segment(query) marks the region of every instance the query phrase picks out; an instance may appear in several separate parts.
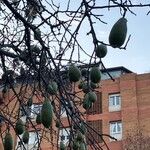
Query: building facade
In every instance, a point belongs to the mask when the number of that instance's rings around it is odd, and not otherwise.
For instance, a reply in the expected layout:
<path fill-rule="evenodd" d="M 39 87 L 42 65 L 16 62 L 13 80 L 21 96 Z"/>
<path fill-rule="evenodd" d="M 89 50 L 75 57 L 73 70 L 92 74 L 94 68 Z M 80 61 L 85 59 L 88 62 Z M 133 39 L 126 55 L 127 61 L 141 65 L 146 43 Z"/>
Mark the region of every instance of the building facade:
<path fill-rule="evenodd" d="M 81 106 L 80 108 L 81 112 L 83 112 L 85 116 L 85 120 L 87 124 L 93 128 L 97 133 L 102 134 L 104 139 L 106 142 L 108 147 L 105 146 L 101 137 L 92 130 L 86 134 L 86 141 L 89 146 L 89 149 L 95 148 L 91 146 L 95 144 L 93 138 L 104 150 L 109 148 L 111 150 L 124 150 L 125 140 L 129 132 L 135 132 L 138 130 L 142 131 L 143 135 L 150 136 L 150 127 L 149 129 L 150 120 L 150 73 L 144 74 L 138 74 L 134 73 L 127 69 L 123 67 L 109 68 L 107 74 L 105 70 L 102 70 L 102 80 L 100 84 L 99 88 L 96 89 L 97 96 L 98 98 L 91 108 L 86 111 Z M 62 106 L 61 111 L 61 117 L 63 128 L 57 129 L 53 122 L 53 133 L 49 134 L 49 131 L 45 129 L 40 125 L 33 125 L 40 130 L 35 132 L 33 127 L 30 127 L 29 123 L 28 127 L 30 130 L 30 136 L 28 145 L 25 146 L 28 150 L 32 149 L 35 150 L 37 149 L 36 145 L 38 144 L 41 134 L 45 134 L 46 139 L 50 139 L 49 142 L 41 141 L 41 150 L 55 150 L 57 146 L 57 141 L 63 141 L 66 145 L 69 141 L 70 129 L 66 117 L 66 113 L 64 108 Z M 35 121 L 36 115 L 40 112 L 42 104 L 42 96 L 38 93 L 34 99 L 34 103 L 31 107 L 27 114 L 22 113 L 18 103 L 14 100 L 10 101 L 11 106 L 18 105 L 18 107 L 15 107 L 17 113 L 19 109 L 19 113 L 22 120 L 25 121 L 27 116 L 31 118 L 34 123 Z M 20 138 L 16 136 L 11 128 L 14 139 L 14 148 L 20 150 L 24 149 L 21 146 Z M 6 100 L 14 97 L 11 91 L 5 98 Z M 0 149 L 4 149 L 3 148 L 1 139 Z M 109 77 L 108 73 L 113 77 L 114 81 Z M 1 104 L 1 108 L 5 109 L 2 102 Z M 11 117 L 11 109 L 8 113 Z M 82 91 L 79 96 L 83 97 Z M 108 136 L 108 135 L 115 138 L 113 139 Z M 14 114 L 13 118 L 18 114 Z M 30 94 L 30 88 L 28 92 Z"/>
<path fill-rule="evenodd" d="M 99 134 L 104 134 L 104 139 L 106 142 L 110 150 L 123 150 L 125 145 L 124 141 L 127 137 L 129 133 L 133 132 L 141 131 L 144 136 L 150 136 L 150 127 L 149 129 L 150 120 L 150 73 L 140 74 L 133 73 L 123 67 L 119 67 L 115 68 L 107 69 L 114 79 L 114 81 L 110 78 L 106 72 L 102 72 L 103 74 L 100 88 L 96 89 L 98 98 L 96 102 L 93 105 L 86 113 L 87 116 L 86 119 L 87 124 L 94 128 Z M 90 133 L 92 134 L 86 136 L 92 141 L 92 137 L 96 139 L 104 149 L 108 149 L 103 143 L 100 137 L 95 133 L 91 129 Z M 64 139 L 66 144 L 68 135 L 64 133 L 66 136 Z M 114 140 L 105 135 L 107 134 L 115 138 Z M 87 143 L 91 145 L 95 143 L 90 142 L 87 138 Z M 67 131 L 68 127 L 66 122 Z M 64 119 L 66 118 L 61 118 Z M 91 147 L 92 150 L 92 145 Z"/>

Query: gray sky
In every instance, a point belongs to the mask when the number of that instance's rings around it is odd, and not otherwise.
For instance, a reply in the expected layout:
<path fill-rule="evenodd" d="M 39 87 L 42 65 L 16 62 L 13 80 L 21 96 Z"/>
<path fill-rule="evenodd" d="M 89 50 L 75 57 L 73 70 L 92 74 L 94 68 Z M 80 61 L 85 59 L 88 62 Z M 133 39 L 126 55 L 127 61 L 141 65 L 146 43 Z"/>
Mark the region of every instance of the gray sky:
<path fill-rule="evenodd" d="M 150 50 L 149 46 L 150 40 L 149 35 L 150 37 L 150 15 L 146 15 L 150 8 L 146 7 L 148 8 L 134 8 L 130 9 L 136 13 L 136 16 L 132 14 L 129 12 L 127 12 L 126 17 L 128 21 L 128 37 L 131 33 L 131 38 L 127 46 L 126 50 L 115 49 L 110 47 L 108 47 L 108 52 L 107 56 L 103 59 L 104 65 L 105 63 L 106 68 L 121 66 L 123 66 L 136 73 L 141 73 L 150 72 L 150 65 L 149 61 L 150 55 Z M 120 10 L 117 8 L 113 8 L 108 11 L 108 9 L 95 10 L 95 14 L 96 13 L 104 16 L 100 18 L 108 24 L 104 24 L 95 20 L 96 22 L 94 25 L 98 39 L 99 40 L 108 43 L 109 32 L 116 21 L 121 17 Z M 78 39 L 83 47 L 89 55 L 93 52 L 93 45 L 91 35 L 87 36 L 86 37 L 86 33 L 90 31 L 89 25 L 85 21 L 79 31 Z M 77 9 L 80 4 L 81 0 L 75 0 L 77 1 L 72 0 L 70 6 L 73 9 Z M 140 3 L 140 2 L 146 4 L 146 3 L 150 3 L 150 0 L 132 0 L 133 4 Z M 95 2 L 98 2 L 100 6 L 101 5 L 107 5 L 109 1 L 105 0 L 98 0 Z M 56 0 L 55 2 L 60 4 L 60 7 L 66 9 L 66 4 L 64 3 L 60 0 Z M 88 59 L 86 55 L 82 54 L 81 59 L 86 61 Z M 74 21 L 73 26 L 76 27 L 78 23 Z M 69 55 L 67 52 L 64 57 L 68 57 Z M 63 16 L 65 21 L 65 19 L 64 15 L 60 17 L 63 18 Z M 76 52 L 75 56 L 75 58 L 77 54 Z"/>
<path fill-rule="evenodd" d="M 110 47 L 108 47 L 108 54 L 103 60 L 104 63 L 107 68 L 111 67 L 122 66 L 123 66 L 136 73 L 141 73 L 150 72 L 150 64 L 149 60 L 150 56 L 150 50 L 149 46 L 150 40 L 150 15 L 146 15 L 147 11 L 148 13 L 148 8 L 135 8 L 137 9 L 132 9 L 136 14 L 136 16 L 128 12 L 126 16 L 126 17 L 128 21 L 128 37 L 131 33 L 131 38 L 129 42 L 126 50 L 114 49 Z M 104 42 L 108 43 L 108 38 L 110 30 L 113 25 L 121 16 L 119 10 L 115 9 L 111 9 L 110 11 L 104 11 L 102 10 L 100 14 L 104 14 L 103 21 L 107 22 L 107 25 L 100 23 L 96 23 L 95 26 L 96 32 L 99 39 L 100 40 Z M 81 38 L 83 41 L 83 44 L 87 50 L 91 50 L 91 45 L 86 42 L 85 43 L 85 38 L 84 36 L 84 40 Z M 87 26 L 86 29 L 84 28 L 85 32 L 89 28 Z M 88 40 L 92 40 L 88 36 Z M 146 2 L 144 3 L 148 2 L 150 1 L 144 1 Z"/>
<path fill-rule="evenodd" d="M 140 73 L 150 72 L 150 64 L 149 60 L 150 56 L 150 49 L 149 45 L 150 41 L 149 35 L 150 37 L 150 15 L 147 16 L 146 13 L 147 12 L 146 9 L 138 9 L 134 12 L 137 12 L 137 16 L 131 15 L 132 14 L 127 15 L 128 25 L 128 35 L 131 34 L 131 38 L 128 44 L 126 51 L 121 50 L 117 49 L 113 49 L 109 48 L 109 52 L 107 57 L 106 57 L 104 61 L 106 65 L 106 66 L 110 67 L 117 66 L 124 66 L 133 71 L 133 72 Z M 116 20 L 114 19 L 112 19 L 110 23 L 110 24 Z M 106 32 L 108 31 L 106 30 L 105 30 Z"/>

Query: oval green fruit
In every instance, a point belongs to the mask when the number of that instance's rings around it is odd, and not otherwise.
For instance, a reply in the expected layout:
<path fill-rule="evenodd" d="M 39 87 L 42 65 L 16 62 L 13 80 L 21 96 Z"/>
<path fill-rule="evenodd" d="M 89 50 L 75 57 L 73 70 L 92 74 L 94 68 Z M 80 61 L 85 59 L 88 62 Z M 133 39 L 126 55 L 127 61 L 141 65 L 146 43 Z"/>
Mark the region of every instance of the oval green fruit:
<path fill-rule="evenodd" d="M 92 107 L 92 102 L 90 101 L 86 98 L 84 98 L 83 103 L 83 105 L 82 105 L 85 110 L 86 110 Z"/>
<path fill-rule="evenodd" d="M 48 86 L 48 93 L 52 95 L 56 95 L 58 90 L 58 86 L 56 82 L 54 81 L 52 81 Z"/>
<path fill-rule="evenodd" d="M 81 74 L 82 76 L 86 77 L 88 73 L 87 68 L 86 70 L 85 68 L 81 70 Z"/>
<path fill-rule="evenodd" d="M 85 143 L 81 142 L 80 145 L 79 150 L 86 150 L 86 146 Z"/>
<path fill-rule="evenodd" d="M 92 102 L 93 104 L 97 99 L 97 95 L 93 92 L 89 92 L 85 95 L 85 99 Z"/>
<path fill-rule="evenodd" d="M 27 102 L 27 106 L 31 107 L 33 103 L 33 101 L 32 97 L 30 97 Z"/>
<path fill-rule="evenodd" d="M 49 100 L 47 99 L 46 98 L 42 106 L 41 115 L 42 124 L 43 124 L 45 128 L 49 128 L 52 124 L 53 114 L 53 108 Z"/>
<path fill-rule="evenodd" d="M 75 140 L 73 143 L 72 149 L 74 150 L 78 150 L 80 146 L 80 145 L 79 141 Z"/>
<path fill-rule="evenodd" d="M 113 26 L 110 32 L 109 37 L 109 41 L 110 45 L 114 48 L 120 48 L 124 43 L 126 38 L 127 32 L 127 19 L 122 17 L 122 18 L 119 19 Z"/>
<path fill-rule="evenodd" d="M 66 148 L 65 144 L 61 141 L 60 144 L 60 150 L 65 150 Z"/>
<path fill-rule="evenodd" d="M 69 76 L 69 78 L 71 82 L 75 82 L 79 81 L 81 76 L 81 72 L 78 67 L 72 64 L 73 65 L 70 65 L 68 74 Z"/>
<path fill-rule="evenodd" d="M 88 93 L 90 91 L 90 87 L 89 87 L 87 82 L 83 82 L 82 86 L 82 90 L 84 93 Z"/>
<path fill-rule="evenodd" d="M 101 73 L 99 68 L 97 67 L 93 67 L 90 71 L 90 76 L 91 82 L 96 83 L 100 82 L 101 78 Z"/>
<path fill-rule="evenodd" d="M 92 82 L 90 82 L 90 87 L 93 89 L 97 88 L 97 84 L 96 84 Z"/>
<path fill-rule="evenodd" d="M 107 46 L 103 44 L 101 44 L 97 46 L 95 50 L 96 56 L 100 58 L 104 58 L 106 56 L 107 52 Z"/>
<path fill-rule="evenodd" d="M 20 119 L 16 122 L 15 130 L 16 134 L 20 135 L 24 132 L 25 128 L 23 121 Z"/>
<path fill-rule="evenodd" d="M 13 139 L 11 134 L 10 133 L 6 133 L 4 140 L 4 150 L 13 150 Z"/>
<path fill-rule="evenodd" d="M 78 84 L 78 88 L 81 89 L 82 89 L 82 87 L 84 83 L 82 81 Z"/>
<path fill-rule="evenodd" d="M 78 132 L 77 135 L 76 140 L 80 142 L 84 141 L 84 137 L 82 133 L 80 132 Z"/>
<path fill-rule="evenodd" d="M 39 114 L 41 113 L 37 114 L 36 118 L 36 122 L 37 124 L 41 124 L 42 122 L 41 118 L 41 114 Z"/>
<path fill-rule="evenodd" d="M 23 134 L 23 135 L 22 139 L 25 144 L 28 144 L 29 140 L 29 132 L 27 131 L 26 130 Z"/>

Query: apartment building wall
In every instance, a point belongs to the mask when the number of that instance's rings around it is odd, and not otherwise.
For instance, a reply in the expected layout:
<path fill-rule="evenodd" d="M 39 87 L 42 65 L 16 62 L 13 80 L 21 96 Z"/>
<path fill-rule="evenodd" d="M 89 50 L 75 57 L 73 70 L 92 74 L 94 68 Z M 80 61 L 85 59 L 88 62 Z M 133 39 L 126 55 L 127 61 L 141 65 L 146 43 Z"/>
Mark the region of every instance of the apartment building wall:
<path fill-rule="evenodd" d="M 28 145 L 24 145 L 26 149 L 30 149 L 32 148 L 34 150 L 38 149 L 36 147 L 38 143 L 36 140 L 37 144 L 31 142 L 36 138 L 37 141 L 37 135 L 40 140 L 40 136 L 44 136 L 45 138 L 42 139 L 40 146 L 41 146 L 40 149 L 43 150 L 56 150 L 57 144 L 57 136 L 58 130 L 55 125 L 55 122 L 52 123 L 53 132 L 50 131 L 52 131 L 51 128 L 49 129 L 44 128 L 42 124 L 38 125 L 36 123 L 36 114 L 34 117 L 30 117 L 30 118 L 32 122 L 32 126 L 30 121 L 29 120 L 27 124 L 26 115 L 23 115 L 22 117 L 20 102 L 19 103 L 20 100 L 22 105 L 24 104 L 25 106 L 27 102 L 29 97 L 31 96 L 31 87 L 26 87 L 26 85 L 23 89 L 20 85 L 16 85 L 15 88 L 16 93 L 23 93 L 18 95 L 19 97 L 19 102 L 18 100 L 12 90 L 8 89 L 4 97 L 2 96 L 2 92 L 0 92 L 0 99 L 1 97 L 3 101 L 0 106 L 1 111 L 4 113 L 7 118 L 11 122 L 12 126 L 10 124 L 9 127 L 10 133 L 12 134 L 13 140 L 14 149 L 20 150 L 24 150 L 23 149 L 22 143 L 20 147 L 19 145 L 19 141 L 20 141 L 19 137 L 20 137 L 21 139 L 23 134 L 18 136 L 16 134 L 14 128 L 16 120 L 21 117 L 25 125 L 25 127 L 29 132 L 30 140 L 29 138 L 29 143 Z M 35 91 L 35 95 L 37 95 L 33 97 L 33 105 L 36 105 L 41 107 L 41 105 L 43 101 L 44 100 L 42 95 L 38 92 L 36 93 Z M 3 121 L 0 125 L 1 131 L 3 138 L 5 135 L 5 133 L 4 133 L 8 128 L 7 123 L 6 125 Z M 3 142 L 1 137 L 0 140 L 0 150 L 3 150 Z M 35 145 L 35 148 L 32 147 Z"/>
<path fill-rule="evenodd" d="M 102 94 L 102 113 L 98 114 L 90 115 L 88 116 L 88 120 L 92 121 L 101 120 L 102 122 L 102 133 L 107 134 L 111 134 L 110 131 L 110 125 L 111 123 L 120 122 L 122 123 L 122 138 L 117 141 L 110 140 L 110 138 L 106 137 L 104 138 L 108 144 L 108 147 L 112 150 L 123 150 L 123 146 L 124 142 L 123 141 L 126 137 L 127 133 L 131 132 L 135 132 L 139 130 L 146 136 L 150 136 L 150 127 L 149 129 L 150 120 L 150 74 L 144 74 L 138 75 L 134 73 L 128 73 L 130 74 L 125 74 L 120 77 L 121 78 L 116 78 L 115 81 L 109 80 L 104 80 L 100 83 L 102 84 L 101 88 L 99 88 L 99 92 L 103 93 Z M 119 94 L 121 99 L 121 106 L 120 110 L 112 111 L 109 110 L 109 96 L 114 94 Z"/>
<path fill-rule="evenodd" d="M 142 131 L 144 135 L 149 135 L 150 137 L 150 127 L 149 129 L 150 120 L 150 74 L 144 74 L 138 75 L 134 73 L 126 73 L 128 74 L 124 74 L 117 78 L 113 81 L 109 79 L 105 80 L 102 80 L 100 88 L 96 89 L 97 93 L 99 94 L 98 99 L 95 103 L 92 109 L 87 111 L 86 120 L 89 124 L 90 125 L 94 126 L 95 129 L 100 133 L 106 134 L 110 134 L 110 125 L 117 122 L 122 123 L 121 133 L 122 137 L 119 141 L 116 141 L 110 140 L 110 138 L 106 136 L 104 138 L 108 144 L 108 147 L 112 150 L 123 150 L 123 146 L 124 142 L 123 141 L 126 137 L 128 131 L 132 131 L 135 132 L 137 128 L 138 129 Z M 120 101 L 121 99 L 120 107 L 121 105 L 120 110 L 116 110 L 110 112 L 109 107 L 110 104 L 109 99 L 112 94 L 116 95 L 120 95 Z M 55 135 L 53 138 L 54 145 L 49 145 L 51 144 L 47 142 L 42 140 L 41 149 L 45 150 L 49 150 L 53 148 L 55 150 L 55 146 L 57 143 L 57 138 Z M 67 119 L 64 117 L 62 120 L 64 127 L 68 127 Z M 17 141 L 17 138 L 14 133 L 12 128 L 12 132 L 14 136 L 15 141 L 15 145 Z M 11 90 L 8 95 L 13 97 Z M 80 110 L 84 112 L 85 110 L 81 107 L 80 106 Z M 79 97 L 83 97 L 83 93 L 80 93 Z M 16 106 L 16 111 L 18 110 L 19 106 L 19 104 L 17 108 Z M 0 149 L 2 149 L 2 144 L 0 144 Z M 14 105 L 15 101 L 12 101 L 14 102 L 10 105 Z M 48 138 L 51 138 L 49 134 L 48 133 Z M 55 129 L 55 125 L 53 122 L 53 126 Z M 37 102 L 36 98 L 34 102 Z M 101 146 L 104 143 L 100 143 Z M 8 97 L 6 97 L 7 101 Z M 39 125 L 39 129 L 41 128 Z M 106 147 L 102 148 L 106 149 Z"/>

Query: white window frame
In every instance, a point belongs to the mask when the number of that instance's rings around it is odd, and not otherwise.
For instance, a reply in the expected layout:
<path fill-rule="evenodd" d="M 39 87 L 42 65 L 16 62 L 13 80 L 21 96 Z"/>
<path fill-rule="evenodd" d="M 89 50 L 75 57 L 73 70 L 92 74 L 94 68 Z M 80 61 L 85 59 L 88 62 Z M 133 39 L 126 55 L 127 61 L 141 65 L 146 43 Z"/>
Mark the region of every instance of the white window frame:
<path fill-rule="evenodd" d="M 121 97 L 119 93 L 117 94 L 110 94 L 109 97 L 109 112 L 118 111 L 122 110 L 121 109 Z"/>
<path fill-rule="evenodd" d="M 42 104 L 32 104 L 31 108 L 31 112 L 29 117 L 34 120 L 36 119 L 37 114 L 39 114 L 40 113 L 42 108 Z M 37 110 L 34 109 L 37 108 Z"/>
<path fill-rule="evenodd" d="M 62 104 L 61 109 L 61 114 L 60 112 L 61 117 L 67 117 L 67 114 L 65 109 Z"/>
<path fill-rule="evenodd" d="M 33 105 L 29 107 L 27 106 L 23 107 L 26 109 L 27 113 L 27 115 L 24 114 L 24 112 L 22 116 L 21 114 L 21 118 L 23 122 L 26 122 L 26 118 L 27 116 L 30 117 L 34 122 L 36 119 L 37 114 L 41 112 L 42 106 L 42 104 L 38 104 L 34 103 L 36 104 L 31 104 Z M 37 108 L 37 110 L 34 109 Z"/>
<path fill-rule="evenodd" d="M 111 136 L 117 139 L 118 141 L 122 139 L 122 122 L 120 121 L 112 121 L 114 122 L 110 122 L 110 136 Z M 110 138 L 110 141 L 114 141 L 114 140 Z"/>
<path fill-rule="evenodd" d="M 38 138 L 40 142 L 40 139 L 41 135 L 39 131 L 35 132 L 36 131 L 30 131 L 29 134 L 29 140 L 28 144 L 24 144 L 23 142 L 24 146 L 23 145 L 18 146 L 20 145 L 18 145 L 20 141 L 20 139 L 22 139 L 23 134 L 19 135 L 19 137 L 17 137 L 17 139 L 16 150 L 24 150 L 24 147 L 28 150 L 32 149 L 33 150 L 38 150 Z M 35 139 L 31 141 L 31 138 L 33 138 Z"/>
<path fill-rule="evenodd" d="M 69 140 L 68 136 L 70 136 L 70 128 L 62 128 L 61 130 L 60 128 L 59 135 L 59 144 L 61 140 L 64 144 L 66 144 L 70 141 Z M 61 136 L 64 136 L 64 140 L 61 139 Z"/>

